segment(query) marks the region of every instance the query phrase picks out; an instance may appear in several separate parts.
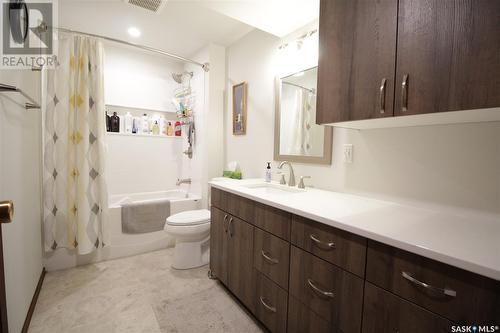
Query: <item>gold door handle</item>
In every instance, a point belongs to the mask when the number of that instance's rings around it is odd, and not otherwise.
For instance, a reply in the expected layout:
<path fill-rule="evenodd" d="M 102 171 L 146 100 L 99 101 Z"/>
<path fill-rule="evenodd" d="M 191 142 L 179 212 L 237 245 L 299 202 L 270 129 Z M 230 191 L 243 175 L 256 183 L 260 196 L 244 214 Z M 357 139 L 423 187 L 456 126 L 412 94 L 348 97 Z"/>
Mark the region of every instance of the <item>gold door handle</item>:
<path fill-rule="evenodd" d="M 10 201 L 0 201 L 0 223 L 8 223 L 12 222 L 13 217 L 14 213 L 14 206 L 13 202 L 9 200 Z"/>

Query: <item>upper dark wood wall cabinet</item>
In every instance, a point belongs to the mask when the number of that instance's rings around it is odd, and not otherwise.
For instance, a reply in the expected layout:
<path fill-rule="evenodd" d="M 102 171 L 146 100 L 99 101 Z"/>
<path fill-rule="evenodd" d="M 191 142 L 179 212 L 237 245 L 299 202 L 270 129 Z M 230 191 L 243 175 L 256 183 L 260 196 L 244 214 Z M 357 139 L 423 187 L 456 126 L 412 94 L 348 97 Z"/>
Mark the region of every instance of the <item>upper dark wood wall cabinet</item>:
<path fill-rule="evenodd" d="M 500 0 L 448 0 L 385 0 L 375 1 L 353 0 L 321 0 L 319 36 L 320 40 L 318 82 L 317 121 L 320 124 L 385 117 L 493 107 L 500 106 Z"/>

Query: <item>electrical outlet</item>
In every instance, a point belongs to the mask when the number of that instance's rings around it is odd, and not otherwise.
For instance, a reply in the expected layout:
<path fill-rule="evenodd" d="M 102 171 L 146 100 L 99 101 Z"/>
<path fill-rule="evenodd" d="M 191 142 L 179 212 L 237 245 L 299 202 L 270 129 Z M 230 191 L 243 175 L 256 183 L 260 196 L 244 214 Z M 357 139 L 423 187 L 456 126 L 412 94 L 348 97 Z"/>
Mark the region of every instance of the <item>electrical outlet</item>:
<path fill-rule="evenodd" d="M 344 163 L 353 163 L 353 145 L 351 144 L 344 144 L 344 148 L 343 152 L 344 158 L 343 156 Z"/>

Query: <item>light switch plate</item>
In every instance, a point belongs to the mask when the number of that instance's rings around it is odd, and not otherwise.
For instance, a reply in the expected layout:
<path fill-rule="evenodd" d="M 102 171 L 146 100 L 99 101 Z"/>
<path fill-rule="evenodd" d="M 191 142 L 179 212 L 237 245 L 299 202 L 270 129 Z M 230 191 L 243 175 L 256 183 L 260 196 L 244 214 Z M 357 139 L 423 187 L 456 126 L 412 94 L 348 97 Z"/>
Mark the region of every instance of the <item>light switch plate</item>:
<path fill-rule="evenodd" d="M 353 163 L 353 145 L 351 144 L 344 144 L 344 148 L 343 152 L 344 158 L 343 156 L 344 163 Z"/>

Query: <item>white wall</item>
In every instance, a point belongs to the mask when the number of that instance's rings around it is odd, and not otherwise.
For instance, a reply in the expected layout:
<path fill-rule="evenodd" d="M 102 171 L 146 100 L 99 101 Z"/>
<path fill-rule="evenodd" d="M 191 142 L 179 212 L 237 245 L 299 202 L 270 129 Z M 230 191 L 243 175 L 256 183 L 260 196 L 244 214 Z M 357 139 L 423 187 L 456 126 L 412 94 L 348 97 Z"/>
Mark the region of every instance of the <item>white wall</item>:
<path fill-rule="evenodd" d="M 180 86 L 172 78 L 171 73 L 180 73 L 184 71 L 183 64 L 158 55 L 154 55 L 144 51 L 119 46 L 115 44 L 105 43 L 105 104 L 125 106 L 133 108 L 150 109 L 143 111 L 150 115 L 154 114 L 152 110 L 175 111 L 171 102 L 175 89 Z M 106 168 L 108 191 L 109 195 L 131 193 L 157 191 L 174 189 L 176 180 L 182 176 L 182 145 L 183 139 L 174 138 L 107 135 L 107 149 Z M 109 113 L 116 111 L 123 116 L 128 110 L 124 108 L 109 107 Z M 167 119 L 177 120 L 175 115 L 164 113 Z"/>
<path fill-rule="evenodd" d="M 41 217 L 41 207 L 40 176 L 41 172 L 40 157 L 41 123 L 39 110 L 26 110 L 16 102 L 24 102 L 18 94 L 5 94 L 0 94 L 0 200 L 13 200 L 15 207 L 15 213 L 13 222 L 9 224 L 2 224 L 3 240 L 3 250 L 5 270 L 8 322 L 10 332 L 20 332 L 42 270 Z M 18 86 L 39 101 L 40 99 L 40 73 L 35 73 L 28 70 L 0 70 L 0 82 Z"/>
<path fill-rule="evenodd" d="M 296 176 L 309 175 L 313 178 L 308 183 L 320 188 L 367 195 L 404 201 L 415 201 L 454 206 L 490 212 L 500 212 L 500 122 L 466 124 L 369 130 L 360 131 L 335 128 L 333 142 L 333 164 L 329 166 L 294 164 Z M 277 69 L 276 56 L 280 39 L 258 30 L 254 30 L 227 49 L 227 109 L 225 113 L 225 132 L 226 162 L 235 160 L 240 162 L 244 178 L 264 177 L 266 161 L 273 161 L 274 105 L 274 91 L 273 80 Z M 231 122 L 231 86 L 243 81 L 248 81 L 248 117 L 247 134 L 243 136 L 233 136 Z M 345 143 L 354 144 L 354 164 L 342 163 L 342 150 Z M 273 163 L 275 171 L 278 163 Z"/>

